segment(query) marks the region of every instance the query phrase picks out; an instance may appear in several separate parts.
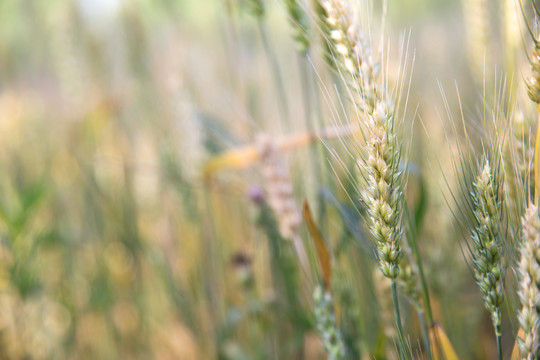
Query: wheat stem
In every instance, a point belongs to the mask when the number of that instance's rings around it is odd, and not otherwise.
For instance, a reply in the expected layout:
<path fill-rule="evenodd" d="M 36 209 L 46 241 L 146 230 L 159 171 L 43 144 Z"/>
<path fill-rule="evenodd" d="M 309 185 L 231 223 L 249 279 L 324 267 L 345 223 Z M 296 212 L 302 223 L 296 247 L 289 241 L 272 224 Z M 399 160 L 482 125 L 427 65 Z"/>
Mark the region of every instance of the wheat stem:
<path fill-rule="evenodd" d="M 502 325 L 498 324 L 495 326 L 496 338 L 497 346 L 498 360 L 502 360 L 502 353 L 501 330 L 501 326 Z M 500 314 L 500 309 L 499 312 Z"/>
<path fill-rule="evenodd" d="M 288 114 L 289 114 L 285 88 L 284 84 L 279 67 L 278 61 L 276 56 L 272 49 L 268 38 L 267 29 L 264 21 L 261 17 L 258 20 L 258 26 L 261 39 L 264 50 L 269 60 L 275 78 L 277 89 L 279 109 L 282 121 L 288 119 Z"/>
<path fill-rule="evenodd" d="M 417 309 L 417 313 L 419 320 L 421 328 L 424 345 L 426 349 L 426 353 L 428 356 L 429 360 L 433 359 L 431 347 L 429 337 L 428 330 L 424 313 L 423 309 L 420 307 Z"/>
<path fill-rule="evenodd" d="M 401 357 L 402 360 L 406 359 L 405 352 L 405 348 L 403 335 L 403 331 L 400 313 L 396 282 L 393 278 L 391 284 L 394 313 L 396 324 L 398 335 L 398 339 Z"/>
<path fill-rule="evenodd" d="M 403 207 L 410 229 L 411 234 L 408 240 L 410 246 L 418 268 L 418 273 L 420 280 L 424 305 L 426 312 L 427 319 L 429 326 L 433 325 L 433 318 L 430 299 L 429 296 L 429 292 L 421 258 L 417 242 L 417 236 L 412 219 L 412 218 L 405 201 L 405 205 Z"/>
<path fill-rule="evenodd" d="M 410 230 L 409 235 L 407 239 L 417 266 L 418 274 L 420 281 L 423 303 L 426 313 L 427 319 L 429 326 L 433 326 L 433 318 L 427 283 L 425 276 L 421 259 L 417 242 L 417 236 L 414 224 L 409 209 L 405 200 L 403 208 Z M 426 352 L 428 355 L 428 359 L 432 359 L 431 345 L 426 327 L 424 313 L 420 307 L 418 314 L 421 319 L 422 330 Z"/>

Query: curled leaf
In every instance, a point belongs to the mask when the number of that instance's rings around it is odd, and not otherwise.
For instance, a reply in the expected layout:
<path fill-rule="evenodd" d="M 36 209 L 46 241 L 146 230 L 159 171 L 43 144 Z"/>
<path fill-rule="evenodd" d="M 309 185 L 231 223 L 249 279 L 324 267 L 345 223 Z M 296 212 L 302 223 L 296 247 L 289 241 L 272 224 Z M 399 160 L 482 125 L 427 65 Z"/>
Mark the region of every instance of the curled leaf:
<path fill-rule="evenodd" d="M 328 291 L 330 287 L 331 272 L 330 255 L 329 251 L 323 238 L 313 219 L 309 206 L 306 200 L 304 200 L 303 209 L 303 216 L 305 220 L 308 227 L 310 233 L 314 241 L 317 254 L 321 267 L 323 278 L 324 286 L 326 291 Z"/>

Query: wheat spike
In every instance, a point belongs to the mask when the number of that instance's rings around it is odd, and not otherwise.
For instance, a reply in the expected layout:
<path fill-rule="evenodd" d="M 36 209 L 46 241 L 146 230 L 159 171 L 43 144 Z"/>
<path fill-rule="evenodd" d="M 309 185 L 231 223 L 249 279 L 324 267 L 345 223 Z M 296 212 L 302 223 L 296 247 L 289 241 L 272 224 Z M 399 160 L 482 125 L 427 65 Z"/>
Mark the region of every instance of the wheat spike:
<path fill-rule="evenodd" d="M 537 206 L 531 203 L 522 219 L 522 243 L 520 251 L 521 257 L 518 268 L 519 280 L 519 287 L 518 294 L 521 302 L 522 308 L 518 315 L 519 322 L 524 334 L 523 338 L 518 339 L 519 346 L 522 359 L 530 360 L 537 359 L 540 354 L 540 279 L 540 218 Z"/>

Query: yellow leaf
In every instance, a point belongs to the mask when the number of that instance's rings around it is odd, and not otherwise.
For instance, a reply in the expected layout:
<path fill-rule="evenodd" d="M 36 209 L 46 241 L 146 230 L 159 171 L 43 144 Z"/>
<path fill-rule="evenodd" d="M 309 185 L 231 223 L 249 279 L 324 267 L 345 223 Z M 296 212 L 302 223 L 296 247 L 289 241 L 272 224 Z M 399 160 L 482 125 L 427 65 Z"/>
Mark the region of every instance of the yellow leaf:
<path fill-rule="evenodd" d="M 330 288 L 331 268 L 330 259 L 330 254 L 323 238 L 313 219 L 309 206 L 306 200 L 304 200 L 303 209 L 303 216 L 307 224 L 310 233 L 314 241 L 317 253 L 321 267 L 322 271 L 324 286 L 327 292 Z"/>
<path fill-rule="evenodd" d="M 259 159 L 260 155 L 259 151 L 256 145 L 251 145 L 230 150 L 211 159 L 206 165 L 204 169 L 204 176 L 207 178 L 217 171 L 223 168 L 244 168 L 249 166 Z M 276 139 L 277 147 L 282 151 L 286 151 L 297 148 L 301 148 L 310 144 L 320 138 L 334 138 L 342 136 L 355 135 L 360 131 L 357 126 L 347 127 L 332 127 L 326 128 L 319 132 L 315 133 L 306 132 L 292 135 Z"/>
<path fill-rule="evenodd" d="M 430 341 L 432 345 L 432 349 L 435 360 L 458 360 L 458 357 L 442 327 L 437 322 L 430 327 L 429 331 L 429 335 Z"/>
<path fill-rule="evenodd" d="M 242 168 L 247 167 L 259 158 L 259 152 L 255 146 L 249 146 L 236 149 L 230 150 L 209 160 L 204 169 L 205 178 L 211 175 L 222 168 Z"/>

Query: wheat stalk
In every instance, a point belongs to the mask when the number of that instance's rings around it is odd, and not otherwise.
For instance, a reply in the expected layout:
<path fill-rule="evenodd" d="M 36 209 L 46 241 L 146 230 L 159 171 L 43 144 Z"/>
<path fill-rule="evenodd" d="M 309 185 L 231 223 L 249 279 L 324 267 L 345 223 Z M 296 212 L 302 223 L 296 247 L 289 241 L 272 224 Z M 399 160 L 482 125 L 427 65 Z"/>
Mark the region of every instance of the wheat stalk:
<path fill-rule="evenodd" d="M 489 34 L 489 9 L 487 0 L 464 0 L 463 5 L 466 33 L 468 56 L 474 78 L 477 83 L 481 84 L 485 79 L 485 70 L 488 66 L 486 63 L 490 58 L 488 36 Z"/>
<path fill-rule="evenodd" d="M 383 86 L 378 81 L 378 72 L 369 47 L 365 42 L 360 29 L 347 2 L 340 0 L 322 0 L 320 6 L 324 9 L 332 46 L 336 51 L 336 64 L 338 68 L 349 74 L 360 96 L 360 105 L 366 115 L 361 119 L 366 128 L 365 156 L 360 159 L 359 166 L 364 176 L 365 182 L 362 197 L 368 210 L 368 221 L 370 229 L 377 242 L 380 265 L 383 274 L 393 280 L 397 278 L 399 270 L 399 262 L 402 252 L 400 246 L 402 235 L 401 217 L 402 197 L 402 175 L 399 169 L 401 151 L 394 125 L 394 106 L 382 92 Z"/>
<path fill-rule="evenodd" d="M 402 237 L 403 177 L 400 168 L 401 150 L 396 131 L 394 116 L 394 104 L 386 93 L 384 83 L 379 80 L 379 66 L 372 53 L 370 44 L 365 40 L 358 21 L 351 10 L 348 2 L 341 0 L 321 0 L 320 4 L 324 11 L 328 41 L 335 57 L 335 64 L 347 83 L 352 87 L 351 97 L 360 110 L 358 114 L 360 122 L 364 124 L 366 142 L 364 146 L 364 155 L 360 157 L 359 166 L 364 182 L 361 194 L 367 210 L 367 223 L 376 241 L 379 264 L 382 273 L 391 280 L 392 295 L 402 359 L 406 356 L 398 302 L 396 282 L 399 272 L 399 263 L 402 256 L 401 241 Z"/>

